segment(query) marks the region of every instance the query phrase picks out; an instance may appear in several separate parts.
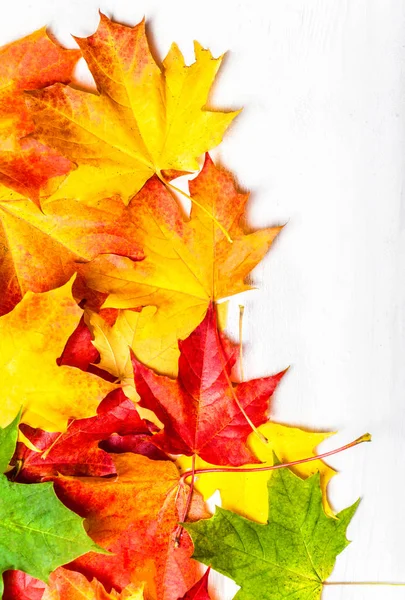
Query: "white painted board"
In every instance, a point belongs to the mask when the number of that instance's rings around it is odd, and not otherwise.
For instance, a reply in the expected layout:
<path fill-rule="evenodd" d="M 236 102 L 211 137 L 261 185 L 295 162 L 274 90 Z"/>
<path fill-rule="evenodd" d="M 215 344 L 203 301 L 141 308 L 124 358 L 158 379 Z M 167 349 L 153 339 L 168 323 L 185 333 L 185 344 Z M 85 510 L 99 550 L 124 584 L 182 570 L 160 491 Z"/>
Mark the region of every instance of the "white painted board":
<path fill-rule="evenodd" d="M 257 227 L 287 222 L 286 227 L 268 256 L 253 274 L 259 290 L 245 295 L 246 374 L 250 378 L 275 372 L 290 364 L 291 368 L 277 393 L 275 419 L 311 428 L 338 429 L 339 434 L 321 446 L 324 451 L 370 430 L 375 441 L 329 460 L 342 473 L 329 485 L 333 507 L 340 509 L 362 496 L 363 500 L 348 533 L 353 543 L 338 559 L 332 581 L 405 581 L 405 236 L 404 178 L 405 88 L 405 0 L 394 0 L 180 0 L 3 0 L 1 4 L 0 43 L 4 44 L 47 24 L 63 43 L 72 44 L 68 34 L 87 35 L 96 30 L 99 9 L 119 21 L 134 24 L 145 14 L 158 51 L 163 57 L 171 42 L 176 40 L 191 62 L 193 38 L 217 54 L 230 50 L 212 99 L 218 107 L 246 107 L 222 145 L 213 155 L 235 173 L 241 186 L 252 191 L 250 222 Z M 399 600 L 405 598 L 405 588 L 335 586 L 325 590 L 324 600 Z M 220 599 L 231 599 L 237 588 L 219 576 L 214 579 Z M 236 335 L 239 299 L 232 301 L 230 328 Z"/>

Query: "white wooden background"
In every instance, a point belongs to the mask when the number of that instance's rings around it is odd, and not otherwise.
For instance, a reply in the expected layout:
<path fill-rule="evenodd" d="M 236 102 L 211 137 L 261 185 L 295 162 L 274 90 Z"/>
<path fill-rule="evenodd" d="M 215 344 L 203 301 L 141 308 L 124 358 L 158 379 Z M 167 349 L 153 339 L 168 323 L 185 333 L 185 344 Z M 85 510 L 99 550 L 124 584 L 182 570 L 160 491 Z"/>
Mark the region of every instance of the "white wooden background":
<path fill-rule="evenodd" d="M 405 581 L 405 468 L 405 255 L 403 190 L 405 106 L 405 0 L 204 0 L 1 0 L 0 43 L 6 43 L 47 23 L 62 42 L 71 44 L 68 34 L 87 35 L 95 30 L 98 20 L 97 8 L 119 21 L 135 24 L 145 13 L 159 53 L 164 54 L 173 40 L 178 42 L 188 59 L 192 59 L 192 39 L 197 39 L 217 54 L 230 50 L 213 98 L 218 106 L 246 108 L 214 156 L 235 172 L 241 185 L 253 191 L 249 219 L 257 227 L 289 221 L 267 259 L 254 271 L 259 290 L 245 296 L 246 373 L 249 378 L 269 374 L 292 365 L 277 394 L 275 417 L 279 420 L 312 428 L 337 429 L 341 432 L 321 448 L 327 450 L 370 430 L 375 440 L 329 461 L 342 472 L 329 487 L 333 505 L 339 510 L 360 496 L 364 498 L 348 533 L 354 543 L 338 558 L 333 581 Z M 326 600 L 398 600 L 405 598 L 405 587 L 328 587 L 323 594 Z M 223 600 L 231 599 L 237 588 L 220 576 L 215 582 Z M 237 298 L 231 312 L 231 328 L 237 330 Z"/>

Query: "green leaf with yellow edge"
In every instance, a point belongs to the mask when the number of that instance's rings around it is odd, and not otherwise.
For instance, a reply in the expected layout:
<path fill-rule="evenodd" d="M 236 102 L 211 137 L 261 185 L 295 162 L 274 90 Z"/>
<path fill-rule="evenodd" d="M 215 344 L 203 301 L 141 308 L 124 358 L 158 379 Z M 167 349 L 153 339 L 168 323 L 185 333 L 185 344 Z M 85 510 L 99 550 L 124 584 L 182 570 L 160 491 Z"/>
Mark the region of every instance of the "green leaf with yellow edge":
<path fill-rule="evenodd" d="M 9 313 L 0 318 L 0 374 L 2 385 L 0 426 L 8 425 L 22 406 L 22 422 L 49 431 L 65 431 L 69 418 L 83 418 L 95 415 L 98 404 L 116 386 L 94 375 L 69 366 L 58 366 L 57 362 L 69 337 L 76 327 L 83 313 L 74 300 L 71 291 L 73 280 L 63 286 L 52 291 L 41 293 L 28 292 L 17 306 Z"/>
<path fill-rule="evenodd" d="M 267 485 L 269 480 L 273 475 L 274 471 L 230 473 L 223 472 L 200 474 L 195 484 L 196 488 L 207 500 L 216 490 L 220 491 L 223 508 L 237 512 L 250 519 L 263 523 L 267 522 L 268 514 L 268 500 Z M 259 431 L 267 438 L 269 444 L 264 444 L 253 432 L 248 439 L 248 446 L 262 463 L 243 466 L 253 470 L 262 467 L 273 465 L 274 452 L 283 463 L 301 459 L 316 455 L 316 447 L 334 433 L 326 433 L 310 432 L 280 424 L 270 422 L 258 427 Z M 334 514 L 328 502 L 326 490 L 330 480 L 337 472 L 321 460 L 317 460 L 292 467 L 293 471 L 304 478 L 319 472 L 321 485 L 323 504 L 326 513 L 330 515 Z M 191 458 L 183 456 L 176 461 L 182 472 L 191 470 Z M 197 457 L 196 462 L 196 469 L 215 467 Z"/>
<path fill-rule="evenodd" d="M 83 525 L 83 519 L 63 505 L 56 495 L 51 482 L 36 484 L 26 484 L 14 483 L 1 474 L 0 479 L 0 598 L 3 593 L 4 587 L 2 575 L 6 570 L 20 570 L 36 578 L 46 581 L 53 570 L 90 551 L 106 553 L 86 535 Z M 19 414 L 8 427 L 0 430 L 0 462 L 2 467 L 11 460 L 15 447 L 18 432 Z"/>
<path fill-rule="evenodd" d="M 319 472 L 304 480 L 287 469 L 276 470 L 268 483 L 269 517 L 267 524 L 259 524 L 222 508 L 217 508 L 214 516 L 210 519 L 183 525 L 192 537 L 195 549 L 193 557 L 234 580 L 242 588 L 234 597 L 238 600 L 320 600 L 323 584 L 331 574 L 337 557 L 347 546 L 346 530 L 358 506 L 358 501 L 334 517 L 327 516 L 323 509 Z"/>

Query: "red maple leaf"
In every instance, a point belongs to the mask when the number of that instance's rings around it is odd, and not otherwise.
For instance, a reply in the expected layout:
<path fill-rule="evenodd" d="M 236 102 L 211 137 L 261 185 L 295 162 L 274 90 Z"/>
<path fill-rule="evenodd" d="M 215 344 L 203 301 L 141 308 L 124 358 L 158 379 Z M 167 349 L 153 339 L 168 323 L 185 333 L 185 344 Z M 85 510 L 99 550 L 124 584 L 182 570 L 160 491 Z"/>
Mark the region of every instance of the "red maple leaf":
<path fill-rule="evenodd" d="M 208 592 L 208 581 L 210 569 L 209 567 L 202 578 L 181 598 L 178 600 L 211 600 Z"/>
<path fill-rule="evenodd" d="M 218 333 L 216 313 L 213 305 L 210 305 L 206 317 L 188 338 L 180 343 L 179 374 L 176 380 L 158 375 L 133 357 L 133 363 L 136 387 L 141 399 L 140 405 L 153 411 L 164 425 L 164 430 L 153 437 L 153 442 L 166 452 L 174 454 L 196 455 L 213 464 L 237 466 L 258 461 L 246 446 L 246 440 L 252 429 L 246 415 L 256 427 L 266 422 L 270 399 L 284 372 L 272 376 L 235 384 L 230 381 L 231 370 L 236 360 L 237 349 Z"/>
<path fill-rule="evenodd" d="M 82 476 L 103 476 L 115 474 L 115 467 L 112 459 L 106 450 L 120 453 L 129 451 L 139 454 L 143 454 L 153 459 L 166 459 L 165 455 L 149 441 L 152 435 L 145 421 L 141 419 L 133 403 L 119 389 L 110 393 L 100 405 L 97 416 L 90 418 L 73 420 L 65 433 L 52 433 L 22 425 L 21 429 L 29 441 L 41 452 L 36 452 L 28 448 L 22 443 L 18 443 L 13 463 L 21 465 L 17 480 L 25 482 L 37 482 L 58 474 Z M 98 446 L 101 441 L 105 444 L 103 449 Z"/>

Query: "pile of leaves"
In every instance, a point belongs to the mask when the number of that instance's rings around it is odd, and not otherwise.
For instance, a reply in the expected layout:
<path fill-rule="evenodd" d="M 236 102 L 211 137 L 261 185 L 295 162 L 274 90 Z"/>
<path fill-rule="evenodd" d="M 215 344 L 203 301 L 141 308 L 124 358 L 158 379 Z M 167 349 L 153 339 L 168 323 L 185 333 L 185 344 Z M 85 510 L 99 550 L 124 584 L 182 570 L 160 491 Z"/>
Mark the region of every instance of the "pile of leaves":
<path fill-rule="evenodd" d="M 102 15 L 96 34 L 76 41 L 80 50 L 64 50 L 42 30 L 0 49 L 0 363 L 2 387 L 0 417 L 0 590 L 4 600 L 167 600 L 208 599 L 209 567 L 232 578 L 240 587 L 238 599 L 318 599 L 338 555 L 347 546 L 346 531 L 357 504 L 335 515 L 328 502 L 325 487 L 335 472 L 317 457 L 315 448 L 329 434 L 311 433 L 272 422 L 272 397 L 285 372 L 245 382 L 241 374 L 241 347 L 225 335 L 226 305 L 219 300 L 249 289 L 249 273 L 267 253 L 281 227 L 249 230 L 244 219 L 248 195 L 239 191 L 231 174 L 214 164 L 207 152 L 218 144 L 238 113 L 210 109 L 208 95 L 221 61 L 196 43 L 194 64 L 187 66 L 176 44 L 160 64 L 151 53 L 143 22 L 134 27 L 121 26 Z M 95 89 L 83 89 L 73 76 L 77 60 L 85 60 L 95 82 Z M 205 502 L 218 489 L 222 505 L 211 517 Z M 171 181 L 189 173 L 187 193 Z M 286 462 L 304 460 L 293 468 L 278 468 Z"/>

